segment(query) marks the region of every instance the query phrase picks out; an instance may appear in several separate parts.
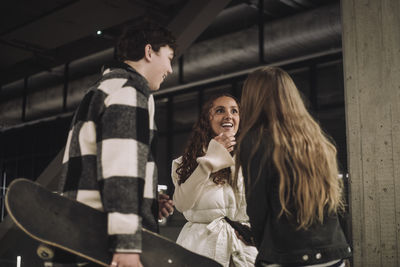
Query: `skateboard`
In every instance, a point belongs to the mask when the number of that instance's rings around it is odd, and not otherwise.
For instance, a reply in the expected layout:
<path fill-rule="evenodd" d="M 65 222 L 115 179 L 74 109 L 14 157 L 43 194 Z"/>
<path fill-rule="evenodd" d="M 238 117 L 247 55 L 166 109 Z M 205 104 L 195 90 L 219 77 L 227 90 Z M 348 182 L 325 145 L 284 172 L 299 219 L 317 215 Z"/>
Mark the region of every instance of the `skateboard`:
<path fill-rule="evenodd" d="M 107 247 L 108 240 L 107 233 L 107 214 L 81 203 L 52 192 L 37 183 L 22 178 L 14 180 L 10 185 L 6 197 L 6 206 L 9 216 L 21 230 L 44 245 L 39 246 L 38 252 L 42 258 L 51 257 L 53 248 L 75 255 L 102 266 L 110 266 L 112 256 Z M 160 235 L 143 228 L 142 233 L 142 247 L 141 262 L 145 267 L 154 266 L 160 267 L 167 266 L 189 266 L 194 267 L 198 266 L 219 267 L 223 266 L 209 258 L 193 253 L 172 241 Z"/>

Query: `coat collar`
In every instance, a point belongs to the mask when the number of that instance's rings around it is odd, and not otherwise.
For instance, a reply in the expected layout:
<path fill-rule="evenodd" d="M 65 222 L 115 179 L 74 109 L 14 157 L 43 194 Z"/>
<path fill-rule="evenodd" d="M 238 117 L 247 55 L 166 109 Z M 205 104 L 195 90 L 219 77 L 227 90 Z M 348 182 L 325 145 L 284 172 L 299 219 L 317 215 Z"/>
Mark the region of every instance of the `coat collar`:
<path fill-rule="evenodd" d="M 121 76 L 122 77 L 126 77 L 126 75 L 128 75 L 130 79 L 130 83 L 132 84 L 134 88 L 141 92 L 148 97 L 152 93 L 153 93 L 150 89 L 148 82 L 144 77 L 128 64 L 121 62 L 114 62 L 108 65 L 104 65 L 102 68 L 102 74 L 103 76 L 112 75 L 113 77 L 117 77 Z"/>

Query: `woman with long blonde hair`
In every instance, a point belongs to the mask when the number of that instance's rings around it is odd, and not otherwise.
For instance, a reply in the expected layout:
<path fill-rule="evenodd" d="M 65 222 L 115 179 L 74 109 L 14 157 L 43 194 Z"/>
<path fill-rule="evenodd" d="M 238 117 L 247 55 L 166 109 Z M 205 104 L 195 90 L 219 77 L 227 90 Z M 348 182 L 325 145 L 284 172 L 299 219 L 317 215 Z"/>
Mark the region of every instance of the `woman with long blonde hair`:
<path fill-rule="evenodd" d="M 350 256 L 351 252 L 339 223 L 337 214 L 343 209 L 341 184 L 338 177 L 338 169 L 336 157 L 336 148 L 307 110 L 293 81 L 286 72 L 276 67 L 265 67 L 250 73 L 244 84 L 241 101 L 241 133 L 238 140 L 236 164 L 237 168 L 242 167 L 246 185 L 247 210 L 258 251 L 257 264 L 261 266 L 344 266 L 343 259 Z"/>

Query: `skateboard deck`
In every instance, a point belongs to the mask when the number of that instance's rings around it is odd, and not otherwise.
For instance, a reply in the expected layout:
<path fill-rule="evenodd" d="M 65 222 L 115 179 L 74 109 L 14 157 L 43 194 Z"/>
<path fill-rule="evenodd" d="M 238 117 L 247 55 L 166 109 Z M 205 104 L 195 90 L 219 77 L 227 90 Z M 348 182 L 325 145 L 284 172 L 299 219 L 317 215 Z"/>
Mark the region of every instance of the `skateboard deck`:
<path fill-rule="evenodd" d="M 16 179 L 10 184 L 6 197 L 6 207 L 9 215 L 19 228 L 27 234 L 40 242 L 78 256 L 103 266 L 110 266 L 112 256 L 107 247 L 108 242 L 107 231 L 107 214 L 81 203 L 52 192 L 40 185 L 27 179 Z M 170 240 L 143 228 L 142 237 L 142 247 L 141 262 L 145 267 L 154 266 L 189 266 L 193 267 L 200 266 L 216 267 L 221 265 L 213 260 L 190 251 Z"/>

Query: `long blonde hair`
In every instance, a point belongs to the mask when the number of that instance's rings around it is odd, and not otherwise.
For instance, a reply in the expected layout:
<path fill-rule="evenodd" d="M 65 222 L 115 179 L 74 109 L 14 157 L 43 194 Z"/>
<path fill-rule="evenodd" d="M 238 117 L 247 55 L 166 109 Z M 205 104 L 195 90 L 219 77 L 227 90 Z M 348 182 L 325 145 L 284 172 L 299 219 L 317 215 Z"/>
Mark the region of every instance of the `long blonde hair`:
<path fill-rule="evenodd" d="M 307 229 L 316 222 L 323 223 L 325 208 L 330 215 L 343 208 L 341 184 L 338 178 L 338 170 L 335 146 L 330 142 L 317 123 L 308 112 L 293 81 L 287 73 L 278 67 L 265 67 L 250 73 L 243 86 L 241 102 L 241 133 L 238 139 L 237 153 L 240 155 L 242 139 L 252 130 L 257 134 L 248 159 L 248 179 L 250 179 L 250 164 L 267 131 L 270 135 L 273 149 L 272 154 L 273 165 L 279 175 L 279 199 L 282 208 L 279 217 L 284 214 L 289 217 L 295 216 L 299 228 Z M 236 157 L 237 169 L 241 166 L 240 157 Z M 260 169 L 264 166 L 267 159 L 263 157 Z M 260 179 L 260 171 L 256 175 L 256 179 Z M 255 183 L 249 180 L 248 185 Z"/>

